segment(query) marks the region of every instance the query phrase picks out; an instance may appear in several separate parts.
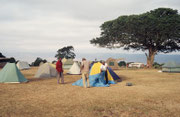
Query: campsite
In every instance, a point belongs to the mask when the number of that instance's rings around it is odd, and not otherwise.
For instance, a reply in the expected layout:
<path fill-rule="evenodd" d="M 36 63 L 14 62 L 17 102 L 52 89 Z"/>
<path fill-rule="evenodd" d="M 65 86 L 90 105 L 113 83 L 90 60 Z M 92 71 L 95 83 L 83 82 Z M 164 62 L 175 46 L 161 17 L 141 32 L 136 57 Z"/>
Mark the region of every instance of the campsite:
<path fill-rule="evenodd" d="M 76 86 L 72 86 L 72 82 L 73 83 L 81 78 L 81 75 L 70 75 L 66 74 L 67 70 L 65 70 L 65 85 L 55 83 L 57 82 L 55 77 L 51 78 L 33 78 L 39 67 L 33 67 L 30 69 L 21 71 L 24 76 L 30 81 L 26 83 L 16 84 L 5 84 L 7 83 L 0 84 L 0 106 L 0 116 L 5 117 L 30 117 L 34 116 L 39 117 L 58 117 L 62 116 L 67 117 L 96 117 L 130 117 L 148 117 L 170 117 L 178 117 L 180 114 L 180 92 L 179 94 L 180 89 L 179 85 L 180 79 L 179 73 L 160 73 L 155 69 L 123 69 L 115 70 L 116 73 L 122 78 L 122 82 L 114 84 L 109 87 L 100 87 L 84 88 Z M 127 81 L 133 83 L 133 86 L 126 86 Z"/>
<path fill-rule="evenodd" d="M 0 117 L 180 117 L 180 20 L 180 0 L 151 0 L 147 1 L 143 0 L 78 0 L 0 0 L 0 97 Z"/>

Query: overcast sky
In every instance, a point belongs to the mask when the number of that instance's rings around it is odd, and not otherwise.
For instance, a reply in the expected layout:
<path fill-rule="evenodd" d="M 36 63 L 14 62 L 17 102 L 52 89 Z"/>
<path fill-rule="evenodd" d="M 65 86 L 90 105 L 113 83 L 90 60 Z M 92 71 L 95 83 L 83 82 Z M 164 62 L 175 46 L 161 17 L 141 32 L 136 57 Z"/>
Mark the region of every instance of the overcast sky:
<path fill-rule="evenodd" d="M 51 57 L 54 57 L 54 55 L 58 49 L 68 45 L 72 45 L 75 49 L 75 53 L 115 52 L 124 53 L 128 52 L 121 49 L 112 50 L 104 49 L 100 49 L 90 44 L 89 40 L 100 35 L 100 29 L 99 27 L 103 22 L 117 18 L 118 16 L 125 15 L 138 14 L 142 13 L 161 7 L 169 7 L 180 11 L 180 0 L 121 0 L 0 0 L 0 50 L 4 55 L 17 57 L 21 56 L 22 59 L 23 53 L 26 58 L 27 59 L 29 55 L 37 56 L 39 52 L 39 54 L 53 53 Z"/>

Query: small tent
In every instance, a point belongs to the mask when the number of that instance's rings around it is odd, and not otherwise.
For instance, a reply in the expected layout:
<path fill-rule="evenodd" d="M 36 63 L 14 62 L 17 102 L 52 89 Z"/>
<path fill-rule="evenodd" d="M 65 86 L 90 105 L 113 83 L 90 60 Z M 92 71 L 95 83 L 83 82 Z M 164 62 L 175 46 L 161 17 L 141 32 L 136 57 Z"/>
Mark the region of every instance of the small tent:
<path fill-rule="evenodd" d="M 7 63 L 4 67 L 0 72 L 0 82 L 3 83 L 16 83 L 27 82 L 28 81 L 22 74 L 17 67 L 15 63 Z"/>
<path fill-rule="evenodd" d="M 77 61 L 76 60 L 68 72 L 68 74 L 81 74 L 80 71 L 80 67 Z"/>
<path fill-rule="evenodd" d="M 67 70 L 71 68 L 74 62 L 73 59 L 63 59 L 62 61 L 63 65 L 63 69 L 67 69 Z"/>
<path fill-rule="evenodd" d="M 135 63 L 131 63 L 127 66 L 130 68 L 144 68 L 144 63 L 136 62 Z"/>
<path fill-rule="evenodd" d="M 89 76 L 90 86 L 95 87 L 107 87 L 111 84 L 116 84 L 116 80 L 117 82 L 121 82 L 122 81 L 116 73 L 109 67 L 107 68 L 107 72 L 108 84 L 104 83 L 106 82 L 105 79 L 105 72 L 101 72 L 100 66 L 103 65 L 99 62 L 95 63 L 94 63 L 91 68 L 90 71 Z M 72 84 L 72 85 L 83 86 L 83 80 L 81 79 L 79 80 Z"/>
<path fill-rule="evenodd" d="M 118 69 L 120 66 L 119 67 L 118 62 L 124 60 L 123 58 L 116 59 L 112 58 L 108 58 L 106 61 L 106 62 L 110 68 L 111 67 L 113 69 Z"/>
<path fill-rule="evenodd" d="M 64 58 L 62 59 L 62 63 L 64 63 L 68 60 L 65 58 Z"/>
<path fill-rule="evenodd" d="M 39 64 L 39 66 L 43 65 L 44 63 L 42 60 Z"/>
<path fill-rule="evenodd" d="M 56 65 L 51 63 L 48 63 L 50 66 L 56 69 Z"/>
<path fill-rule="evenodd" d="M 20 61 L 16 64 L 18 68 L 19 69 L 21 70 L 30 69 L 30 67 L 28 63 L 24 61 Z"/>
<path fill-rule="evenodd" d="M 177 73 L 175 72 L 179 73 L 180 73 L 180 64 L 176 64 L 178 63 L 171 61 L 173 62 L 168 62 L 163 65 L 162 68 L 162 72 L 171 72 L 174 73 L 172 72 Z"/>
<path fill-rule="evenodd" d="M 45 78 L 56 77 L 57 76 L 57 72 L 55 67 L 56 66 L 50 63 L 46 63 L 44 64 L 40 66 L 39 66 L 38 70 L 35 75 L 36 78 Z"/>

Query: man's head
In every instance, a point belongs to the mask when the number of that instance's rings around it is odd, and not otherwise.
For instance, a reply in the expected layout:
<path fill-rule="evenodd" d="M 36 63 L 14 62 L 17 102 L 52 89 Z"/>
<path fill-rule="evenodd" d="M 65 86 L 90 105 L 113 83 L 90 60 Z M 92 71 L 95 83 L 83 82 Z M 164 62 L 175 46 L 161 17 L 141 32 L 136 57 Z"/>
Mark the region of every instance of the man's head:
<path fill-rule="evenodd" d="M 82 58 L 82 61 L 85 61 L 86 59 L 87 58 Z"/>
<path fill-rule="evenodd" d="M 102 64 L 105 65 L 105 61 L 102 61 Z"/>

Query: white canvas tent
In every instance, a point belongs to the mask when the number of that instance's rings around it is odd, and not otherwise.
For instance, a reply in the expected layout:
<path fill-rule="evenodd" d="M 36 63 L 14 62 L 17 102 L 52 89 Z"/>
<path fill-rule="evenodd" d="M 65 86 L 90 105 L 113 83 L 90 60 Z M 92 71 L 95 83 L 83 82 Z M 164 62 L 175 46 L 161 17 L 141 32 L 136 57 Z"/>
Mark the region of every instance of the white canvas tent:
<path fill-rule="evenodd" d="M 62 61 L 63 65 L 63 69 L 69 70 L 72 66 L 74 62 L 73 59 L 63 59 Z"/>
<path fill-rule="evenodd" d="M 68 60 L 65 58 L 64 58 L 62 59 L 62 63 L 64 63 Z"/>
<path fill-rule="evenodd" d="M 21 70 L 30 69 L 30 67 L 28 63 L 28 62 L 23 61 L 20 61 L 16 64 L 18 68 L 19 69 Z"/>
<path fill-rule="evenodd" d="M 45 78 L 56 77 L 57 76 L 57 72 L 53 65 L 50 64 L 50 63 L 46 63 L 40 66 L 39 67 L 37 73 L 35 75 L 36 78 Z"/>
<path fill-rule="evenodd" d="M 76 60 L 68 72 L 68 74 L 81 74 L 80 71 L 80 67 L 77 61 Z"/>
<path fill-rule="evenodd" d="M 44 63 L 45 62 L 40 62 L 39 66 L 43 65 Z"/>
<path fill-rule="evenodd" d="M 144 64 L 142 63 L 137 63 L 139 62 L 135 63 L 130 63 L 128 67 L 133 68 L 133 67 L 138 68 L 143 68 L 144 66 Z"/>

